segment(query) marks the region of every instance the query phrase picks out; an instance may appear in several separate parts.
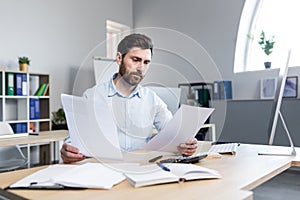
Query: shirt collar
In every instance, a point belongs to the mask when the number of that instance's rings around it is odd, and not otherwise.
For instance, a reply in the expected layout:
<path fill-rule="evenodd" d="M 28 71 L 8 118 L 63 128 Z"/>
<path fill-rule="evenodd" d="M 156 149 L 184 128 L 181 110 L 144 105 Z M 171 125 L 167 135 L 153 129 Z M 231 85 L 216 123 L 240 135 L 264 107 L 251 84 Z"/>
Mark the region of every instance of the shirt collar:
<path fill-rule="evenodd" d="M 139 98 L 143 97 L 142 96 L 142 87 L 141 85 L 137 85 L 137 86 L 134 91 L 133 91 L 129 97 L 126 97 L 122 95 L 122 94 L 118 92 L 114 83 L 113 80 L 117 77 L 118 73 L 115 73 L 111 79 L 110 78 L 108 92 L 108 97 L 111 97 L 117 95 L 124 98 L 132 98 L 136 96 Z"/>

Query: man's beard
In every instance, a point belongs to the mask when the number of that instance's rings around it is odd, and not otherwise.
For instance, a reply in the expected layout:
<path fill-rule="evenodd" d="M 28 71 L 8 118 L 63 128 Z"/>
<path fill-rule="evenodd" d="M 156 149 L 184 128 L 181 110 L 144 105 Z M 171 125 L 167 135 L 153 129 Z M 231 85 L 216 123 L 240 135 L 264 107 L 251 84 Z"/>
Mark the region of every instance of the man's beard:
<path fill-rule="evenodd" d="M 132 86 L 136 86 L 137 85 L 142 81 L 144 77 L 141 73 L 137 71 L 138 72 L 128 72 L 126 69 L 126 67 L 123 61 L 123 59 L 120 66 L 119 74 L 121 75 L 125 82 Z"/>

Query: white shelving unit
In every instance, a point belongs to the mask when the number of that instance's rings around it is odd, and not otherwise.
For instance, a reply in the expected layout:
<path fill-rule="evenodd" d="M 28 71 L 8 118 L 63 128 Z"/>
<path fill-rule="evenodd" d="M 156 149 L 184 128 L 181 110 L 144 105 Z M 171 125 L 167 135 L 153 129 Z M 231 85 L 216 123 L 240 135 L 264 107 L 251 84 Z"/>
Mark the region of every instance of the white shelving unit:
<path fill-rule="evenodd" d="M 15 134 L 25 135 L 36 132 L 50 130 L 51 125 L 50 114 L 50 88 L 48 88 L 46 93 L 41 96 L 36 96 L 34 95 L 40 85 L 45 83 L 50 85 L 50 76 L 47 74 L 33 73 L 29 73 L 17 71 L 0 70 L 0 75 L 0 121 L 4 121 L 9 123 L 13 127 Z M 48 144 L 34 145 L 21 145 L 22 151 L 24 147 L 28 148 L 26 153 L 31 164 L 49 164 L 50 160 L 50 145 Z M 16 88 L 21 89 L 21 93 L 16 93 Z M 36 106 L 30 105 L 32 101 L 36 102 Z M 35 118 L 31 117 L 32 112 L 35 112 Z M 19 77 L 22 77 L 21 84 Z M 13 90 L 9 87 L 13 85 Z"/>

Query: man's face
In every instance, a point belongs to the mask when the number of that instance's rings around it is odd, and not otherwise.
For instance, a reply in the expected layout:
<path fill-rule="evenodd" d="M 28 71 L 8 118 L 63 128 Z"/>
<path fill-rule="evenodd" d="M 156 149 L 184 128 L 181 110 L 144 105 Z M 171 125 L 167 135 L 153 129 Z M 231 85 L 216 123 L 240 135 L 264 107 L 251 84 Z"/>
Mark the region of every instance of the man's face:
<path fill-rule="evenodd" d="M 119 60 L 120 64 L 119 72 L 123 79 L 130 85 L 134 86 L 140 83 L 143 79 L 149 67 L 149 66 L 151 59 L 151 53 L 150 49 L 143 49 L 136 47 L 134 47 L 127 53 L 123 59 Z M 118 62 L 118 57 L 117 60 Z"/>

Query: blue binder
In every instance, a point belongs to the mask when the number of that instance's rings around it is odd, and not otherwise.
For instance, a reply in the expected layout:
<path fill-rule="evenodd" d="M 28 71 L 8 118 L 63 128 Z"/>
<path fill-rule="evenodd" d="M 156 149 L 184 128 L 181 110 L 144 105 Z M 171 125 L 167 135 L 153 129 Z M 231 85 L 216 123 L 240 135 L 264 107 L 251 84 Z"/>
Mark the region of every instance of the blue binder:
<path fill-rule="evenodd" d="M 30 99 L 30 106 L 29 104 L 30 108 L 30 120 L 36 119 L 35 118 L 35 99 Z"/>
<path fill-rule="evenodd" d="M 35 99 L 35 105 L 34 106 L 35 112 L 34 116 L 35 114 L 35 119 L 40 119 L 40 103 L 39 99 Z"/>
<path fill-rule="evenodd" d="M 22 95 L 22 74 L 20 74 L 16 73 L 15 76 L 15 95 L 20 96 Z"/>

